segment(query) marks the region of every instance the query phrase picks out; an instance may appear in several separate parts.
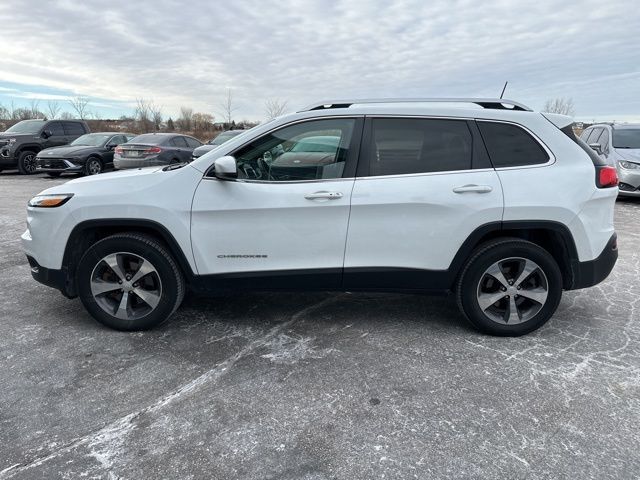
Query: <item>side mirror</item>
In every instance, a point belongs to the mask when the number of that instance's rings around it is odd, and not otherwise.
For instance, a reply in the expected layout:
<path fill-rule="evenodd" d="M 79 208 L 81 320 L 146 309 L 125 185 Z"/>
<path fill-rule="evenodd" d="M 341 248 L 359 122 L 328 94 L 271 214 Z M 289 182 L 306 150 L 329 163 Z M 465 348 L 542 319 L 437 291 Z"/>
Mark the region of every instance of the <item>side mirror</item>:
<path fill-rule="evenodd" d="M 602 155 L 603 151 L 602 149 L 602 145 L 595 143 L 591 144 L 588 146 L 598 153 L 600 155 Z"/>
<path fill-rule="evenodd" d="M 41 136 L 46 139 L 47 138 L 51 137 L 53 134 L 51 130 L 48 129 L 44 130 L 43 129 Z"/>
<path fill-rule="evenodd" d="M 110 143 L 106 145 L 105 148 L 109 150 L 113 150 L 116 146 L 117 148 L 117 144 L 113 143 Z"/>
<path fill-rule="evenodd" d="M 238 177 L 237 166 L 235 158 L 232 156 L 224 156 L 215 160 L 214 164 L 215 174 L 216 178 L 223 180 L 233 180 Z"/>

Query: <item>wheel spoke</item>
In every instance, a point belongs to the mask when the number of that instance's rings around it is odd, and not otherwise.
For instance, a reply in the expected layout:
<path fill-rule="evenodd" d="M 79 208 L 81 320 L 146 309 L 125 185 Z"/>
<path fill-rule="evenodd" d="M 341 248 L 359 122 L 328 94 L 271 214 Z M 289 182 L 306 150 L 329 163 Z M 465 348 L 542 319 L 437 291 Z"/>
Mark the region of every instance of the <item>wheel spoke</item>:
<path fill-rule="evenodd" d="M 543 288 L 537 287 L 539 288 L 524 290 L 526 289 L 522 289 L 518 292 L 520 296 L 530 299 L 542 305 L 545 303 L 548 295 L 548 291 Z"/>
<path fill-rule="evenodd" d="M 500 292 L 490 293 L 482 293 L 478 295 L 478 301 L 480 308 L 484 311 L 492 305 L 501 299 L 505 297 L 505 293 L 501 291 Z"/>
<path fill-rule="evenodd" d="M 120 289 L 121 285 L 116 282 L 108 282 L 103 280 L 95 279 L 91 279 L 91 290 L 93 295 L 95 296 L 114 291 Z"/>
<path fill-rule="evenodd" d="M 126 291 L 124 291 L 121 299 L 115 314 L 116 317 L 122 319 L 129 319 L 128 307 L 129 301 L 129 293 Z"/>
<path fill-rule="evenodd" d="M 525 264 L 523 269 L 519 276 L 515 280 L 514 284 L 517 286 L 521 285 L 533 272 L 539 268 L 536 264 L 530 261 L 525 259 Z"/>
<path fill-rule="evenodd" d="M 142 260 L 142 262 L 137 272 L 133 276 L 130 280 L 132 284 L 137 282 L 145 276 L 156 271 L 150 263 L 146 261 Z"/>
<path fill-rule="evenodd" d="M 134 288 L 133 291 L 135 294 L 152 308 L 155 308 L 158 304 L 160 300 L 160 296 L 157 293 L 139 288 Z"/>
<path fill-rule="evenodd" d="M 507 287 L 509 286 L 509 284 L 505 277 L 500 268 L 499 263 L 496 263 L 490 267 L 485 273 L 489 275 L 496 279 L 502 286 Z"/>
<path fill-rule="evenodd" d="M 120 280 L 125 281 L 125 274 L 121 267 L 119 263 L 117 254 L 113 254 L 106 256 L 103 260 L 116 275 L 117 275 Z"/>
<path fill-rule="evenodd" d="M 515 298 L 512 295 L 509 300 L 509 305 L 508 316 L 506 320 L 507 323 L 515 324 L 520 322 L 520 317 L 518 311 Z"/>

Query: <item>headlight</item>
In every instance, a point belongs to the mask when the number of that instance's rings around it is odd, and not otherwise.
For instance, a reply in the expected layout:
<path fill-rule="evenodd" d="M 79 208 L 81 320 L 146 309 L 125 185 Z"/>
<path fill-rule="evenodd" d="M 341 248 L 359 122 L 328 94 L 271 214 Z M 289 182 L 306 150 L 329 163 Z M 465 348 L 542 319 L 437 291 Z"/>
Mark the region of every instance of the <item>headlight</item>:
<path fill-rule="evenodd" d="M 9 146 L 10 145 L 11 145 L 16 142 L 16 138 L 9 138 L 7 141 Z"/>
<path fill-rule="evenodd" d="M 68 201 L 74 194 L 48 194 L 46 195 L 38 195 L 34 197 L 28 202 L 28 206 L 32 207 L 51 208 L 59 207 Z"/>
<path fill-rule="evenodd" d="M 635 163 L 631 162 L 624 161 L 620 161 L 619 163 L 621 167 L 625 168 L 626 169 L 640 169 L 640 164 Z"/>

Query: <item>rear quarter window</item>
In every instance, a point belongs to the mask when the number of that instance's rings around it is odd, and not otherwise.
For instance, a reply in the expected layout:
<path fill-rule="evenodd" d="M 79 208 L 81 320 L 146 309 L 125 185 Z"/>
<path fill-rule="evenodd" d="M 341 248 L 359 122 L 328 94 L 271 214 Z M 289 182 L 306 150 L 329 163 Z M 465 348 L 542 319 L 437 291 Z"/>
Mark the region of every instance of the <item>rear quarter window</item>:
<path fill-rule="evenodd" d="M 538 141 L 522 128 L 516 125 L 504 123 L 479 121 L 477 123 L 480 130 L 491 160 L 495 168 L 527 166 L 542 164 L 549 162 L 549 156 L 545 150 Z"/>

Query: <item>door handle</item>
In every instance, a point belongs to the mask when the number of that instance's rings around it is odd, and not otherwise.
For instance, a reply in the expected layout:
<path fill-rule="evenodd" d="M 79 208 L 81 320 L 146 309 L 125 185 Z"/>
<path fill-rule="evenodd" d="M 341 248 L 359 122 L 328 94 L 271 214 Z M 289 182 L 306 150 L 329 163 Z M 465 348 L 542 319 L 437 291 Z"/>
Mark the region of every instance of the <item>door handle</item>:
<path fill-rule="evenodd" d="M 493 189 L 491 186 L 487 185 L 466 184 L 466 185 L 453 188 L 453 193 L 464 193 L 468 192 L 479 193 L 490 193 Z"/>
<path fill-rule="evenodd" d="M 339 192 L 318 191 L 316 192 L 305 194 L 305 199 L 312 200 L 319 199 L 323 199 L 334 200 L 342 198 L 343 194 Z"/>

